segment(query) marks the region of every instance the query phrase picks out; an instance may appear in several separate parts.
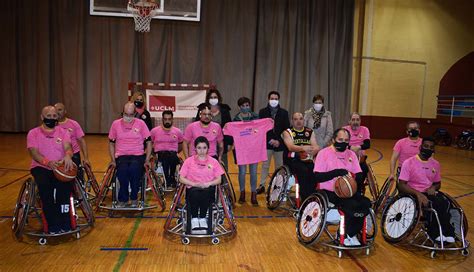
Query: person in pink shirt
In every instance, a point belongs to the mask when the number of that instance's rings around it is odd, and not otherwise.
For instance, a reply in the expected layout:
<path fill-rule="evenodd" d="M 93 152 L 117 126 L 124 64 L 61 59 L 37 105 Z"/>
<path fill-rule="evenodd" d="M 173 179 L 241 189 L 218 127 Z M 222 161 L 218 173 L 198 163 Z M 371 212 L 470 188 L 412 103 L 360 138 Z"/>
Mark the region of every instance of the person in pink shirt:
<path fill-rule="evenodd" d="M 428 235 L 434 240 L 439 242 L 441 241 L 451 243 L 455 243 L 454 233 L 454 229 L 450 222 L 450 215 L 449 211 L 450 201 L 441 195 L 437 193 L 441 187 L 440 163 L 431 157 L 435 150 L 435 143 L 433 138 L 429 137 L 422 138 L 422 143 L 419 150 L 419 154 L 409 158 L 403 162 L 397 187 L 401 194 L 409 194 L 415 196 L 422 207 L 430 207 L 435 210 L 439 218 L 443 235 L 440 234 L 438 224 L 434 215 L 429 210 L 423 210 L 424 217 L 428 219 Z"/>
<path fill-rule="evenodd" d="M 168 110 L 162 112 L 162 125 L 151 130 L 151 138 L 153 143 L 154 151 L 157 156 L 157 161 L 161 163 L 162 165 L 166 181 L 168 186 L 176 187 L 176 182 L 175 177 L 176 167 L 179 163 L 179 159 L 177 154 L 182 150 L 183 135 L 180 129 L 173 126 L 173 112 Z"/>
<path fill-rule="evenodd" d="M 361 125 L 361 118 L 359 113 L 353 112 L 349 121 L 349 125 L 342 128 L 347 129 L 351 135 L 349 145 L 349 149 L 355 152 L 360 162 L 360 166 L 362 170 L 364 181 L 367 176 L 369 170 L 366 161 L 367 157 L 365 153 L 365 150 L 369 149 L 371 144 L 370 137 L 370 133 L 368 128 Z"/>
<path fill-rule="evenodd" d="M 213 200 L 215 192 L 215 185 L 221 184 L 221 177 L 224 173 L 221 164 L 215 159 L 208 155 L 209 146 L 209 142 L 205 136 L 198 136 L 194 141 L 194 145 L 196 152 L 196 154 L 187 158 L 182 165 L 180 172 L 180 183 L 187 185 L 186 194 L 186 198 L 191 216 L 191 230 L 206 229 L 209 231 L 212 224 L 206 219 L 206 215 Z"/>
<path fill-rule="evenodd" d="M 209 155 L 221 161 L 224 150 L 223 145 L 223 137 L 222 130 L 219 124 L 211 121 L 211 107 L 209 104 L 205 104 L 202 108 L 199 114 L 200 120 L 189 124 L 186 128 L 184 132 L 183 151 L 186 158 L 187 158 L 196 154 L 195 146 L 194 148 L 193 144 L 194 140 L 199 136 L 203 136 L 207 138 L 209 142 Z"/>
<path fill-rule="evenodd" d="M 371 204 L 370 200 L 362 195 L 361 191 L 364 181 L 363 177 L 357 156 L 352 150 L 348 149 L 349 143 L 351 136 L 349 132 L 344 128 L 338 128 L 333 135 L 332 145 L 329 146 L 319 151 L 316 157 L 314 168 L 315 182 L 319 184 L 319 189 L 324 190 L 327 196 L 329 201 L 344 212 L 346 220 L 345 225 L 347 235 L 343 243 L 346 246 L 359 246 L 361 245 L 356 235 L 362 230 L 364 218 L 369 212 Z M 334 187 L 336 179 L 341 176 L 345 175 L 348 173 L 354 174 L 358 185 L 358 191 L 350 198 L 341 198 L 336 195 L 334 191 Z"/>
<path fill-rule="evenodd" d="M 397 141 L 393 149 L 392 156 L 390 162 L 390 174 L 389 179 L 393 179 L 397 175 L 400 173 L 401 166 L 405 160 L 418 154 L 421 144 L 420 132 L 420 128 L 418 122 L 414 121 L 407 122 L 407 128 L 406 132 L 408 136 L 404 138 Z M 397 159 L 398 161 L 398 168 L 397 165 Z"/>
<path fill-rule="evenodd" d="M 68 131 L 57 126 L 58 120 L 58 115 L 56 109 L 52 106 L 47 106 L 42 109 L 41 117 L 43 123 L 39 126 L 32 129 L 28 132 L 27 139 L 27 148 L 32 159 L 30 169 L 38 188 L 43 211 L 46 219 L 46 223 L 43 227 L 45 232 L 53 234 L 70 231 L 71 229 L 69 210 L 70 210 L 69 200 L 72 189 L 72 182 L 62 182 L 57 180 L 53 172 L 60 163 L 64 162 L 66 171 L 73 167 L 71 141 Z"/>
<path fill-rule="evenodd" d="M 117 208 L 125 208 L 130 198 L 131 202 L 130 207 L 135 208 L 138 206 L 138 193 L 141 180 L 144 174 L 144 166 L 149 166 L 152 147 L 150 133 L 144 121 L 134 117 L 135 115 L 135 105 L 131 102 L 127 102 L 124 107 L 123 111 L 122 118 L 114 121 L 111 126 L 109 133 L 109 152 L 111 159 L 110 165 L 116 166 L 116 175 L 120 183 Z M 129 194 L 129 184 L 132 191 Z M 146 150 L 143 149 L 146 145 Z"/>

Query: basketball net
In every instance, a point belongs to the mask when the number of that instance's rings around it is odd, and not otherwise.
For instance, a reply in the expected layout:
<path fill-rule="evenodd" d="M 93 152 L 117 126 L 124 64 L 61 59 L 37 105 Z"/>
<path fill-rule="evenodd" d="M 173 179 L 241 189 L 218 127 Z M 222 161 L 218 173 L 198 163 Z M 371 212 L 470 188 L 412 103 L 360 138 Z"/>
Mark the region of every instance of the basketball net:
<path fill-rule="evenodd" d="M 127 10 L 131 12 L 134 18 L 135 26 L 135 31 L 140 32 L 150 32 L 150 24 L 152 19 L 159 11 L 159 5 L 152 0 L 148 0 L 140 1 L 134 3 L 130 0 L 127 6 Z"/>

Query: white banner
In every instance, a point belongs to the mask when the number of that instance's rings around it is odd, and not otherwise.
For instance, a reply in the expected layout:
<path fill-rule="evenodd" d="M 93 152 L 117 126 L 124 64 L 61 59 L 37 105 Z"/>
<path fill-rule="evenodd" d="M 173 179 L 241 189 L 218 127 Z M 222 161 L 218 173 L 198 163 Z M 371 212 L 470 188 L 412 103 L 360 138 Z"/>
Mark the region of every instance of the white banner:
<path fill-rule="evenodd" d="M 147 109 L 150 113 L 152 117 L 161 117 L 162 112 L 166 110 L 171 110 L 176 118 L 193 118 L 196 116 L 197 106 L 205 101 L 206 94 L 206 90 L 160 90 L 146 89 Z"/>

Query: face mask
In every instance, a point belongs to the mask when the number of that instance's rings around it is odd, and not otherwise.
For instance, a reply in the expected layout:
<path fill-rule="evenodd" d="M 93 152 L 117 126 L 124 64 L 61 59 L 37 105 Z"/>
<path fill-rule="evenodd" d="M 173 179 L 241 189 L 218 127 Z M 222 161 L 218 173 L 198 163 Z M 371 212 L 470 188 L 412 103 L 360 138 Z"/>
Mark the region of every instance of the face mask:
<path fill-rule="evenodd" d="M 47 127 L 52 129 L 53 128 L 57 125 L 58 120 L 57 119 L 53 119 L 45 118 L 44 117 L 43 122 L 45 125 Z"/>
<path fill-rule="evenodd" d="M 318 112 L 322 109 L 323 105 L 324 104 L 313 104 L 313 106 L 314 110 Z"/>
<path fill-rule="evenodd" d="M 241 112 L 244 113 L 249 113 L 250 112 L 250 108 L 241 108 Z"/>
<path fill-rule="evenodd" d="M 163 127 L 168 128 L 169 128 L 173 125 L 170 123 L 165 123 L 164 122 Z"/>
<path fill-rule="evenodd" d="M 134 117 L 127 116 L 123 116 L 123 120 L 128 123 L 131 123 L 133 121 Z"/>
<path fill-rule="evenodd" d="M 213 105 L 211 106 L 216 106 L 218 103 L 218 99 L 216 98 L 212 98 L 210 99 L 209 100 L 209 104 Z"/>
<path fill-rule="evenodd" d="M 135 101 L 134 104 L 137 108 L 142 108 L 144 104 L 144 102 L 142 101 Z"/>
<path fill-rule="evenodd" d="M 408 131 L 408 135 L 411 137 L 418 137 L 419 135 L 419 131 L 415 129 L 411 129 Z"/>
<path fill-rule="evenodd" d="M 348 146 L 348 143 L 344 142 L 338 143 L 340 142 L 335 142 L 334 145 L 335 149 L 339 152 L 342 152 L 346 150 Z"/>
<path fill-rule="evenodd" d="M 212 121 L 202 121 L 201 119 L 201 123 L 205 125 L 207 125 Z"/>
<path fill-rule="evenodd" d="M 421 148 L 420 150 L 420 154 L 425 158 L 427 159 L 431 157 L 434 152 L 433 150 L 429 149 Z"/>
<path fill-rule="evenodd" d="M 277 107 L 279 103 L 279 101 L 277 100 L 269 100 L 269 105 L 272 107 Z"/>

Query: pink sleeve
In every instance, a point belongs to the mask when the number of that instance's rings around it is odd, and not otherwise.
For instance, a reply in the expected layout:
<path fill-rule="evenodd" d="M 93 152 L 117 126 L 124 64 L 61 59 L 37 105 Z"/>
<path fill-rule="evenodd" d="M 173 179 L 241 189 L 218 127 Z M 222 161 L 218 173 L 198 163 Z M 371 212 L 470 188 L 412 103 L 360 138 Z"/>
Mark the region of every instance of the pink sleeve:
<path fill-rule="evenodd" d="M 218 161 L 214 159 L 212 162 L 212 164 L 214 165 L 214 169 L 213 173 L 215 179 L 216 178 L 224 174 L 225 173 L 222 167 Z"/>
<path fill-rule="evenodd" d="M 63 129 L 62 133 L 63 141 L 66 142 L 70 143 L 71 145 L 71 135 L 67 129 Z"/>
<path fill-rule="evenodd" d="M 194 123 L 190 123 L 185 129 L 183 137 L 183 141 L 184 140 L 188 142 L 190 142 L 192 139 L 192 124 Z"/>
<path fill-rule="evenodd" d="M 434 179 L 434 181 L 432 182 L 437 183 L 441 181 L 440 164 L 438 163 L 436 163 L 435 169 L 436 173 Z"/>
<path fill-rule="evenodd" d="M 233 122 L 230 122 L 226 123 L 226 124 L 222 130 L 223 134 L 226 135 L 233 136 Z"/>
<path fill-rule="evenodd" d="M 75 136 L 76 139 L 79 139 L 85 136 L 85 134 L 80 125 L 78 122 L 75 122 L 74 125 L 75 125 L 75 129 L 74 130 L 76 135 Z"/>
<path fill-rule="evenodd" d="M 327 172 L 326 156 L 326 152 L 325 151 L 317 154 L 314 166 L 313 172 Z"/>
<path fill-rule="evenodd" d="M 116 134 L 115 123 L 116 122 L 112 123 L 111 127 L 109 131 L 109 135 L 108 136 L 110 140 L 115 140 L 117 136 Z"/>
<path fill-rule="evenodd" d="M 188 176 L 189 166 L 190 165 L 192 161 L 190 160 L 193 160 L 193 157 L 190 157 L 186 159 L 180 169 L 180 173 L 179 174 L 184 177 L 187 177 Z"/>
<path fill-rule="evenodd" d="M 179 143 L 183 142 L 183 134 L 181 130 L 179 129 L 177 129 L 177 135 L 178 141 Z"/>
<path fill-rule="evenodd" d="M 155 137 L 156 129 L 158 128 L 153 128 L 150 132 L 150 134 L 152 142 L 154 142 L 155 140 L 156 135 Z"/>
<path fill-rule="evenodd" d="M 399 176 L 399 180 L 403 180 L 408 182 L 410 179 L 410 160 L 405 160 L 402 165 L 400 174 Z"/>
<path fill-rule="evenodd" d="M 398 140 L 395 145 L 393 149 L 395 151 L 399 153 L 400 153 L 401 147 L 401 141 L 403 140 Z"/>
<path fill-rule="evenodd" d="M 37 142 L 35 130 L 30 130 L 27 135 L 27 148 L 38 148 L 38 144 Z"/>
<path fill-rule="evenodd" d="M 368 128 L 366 126 L 365 128 L 365 132 L 366 131 L 364 140 L 365 139 L 369 139 L 370 141 L 370 132 Z"/>

